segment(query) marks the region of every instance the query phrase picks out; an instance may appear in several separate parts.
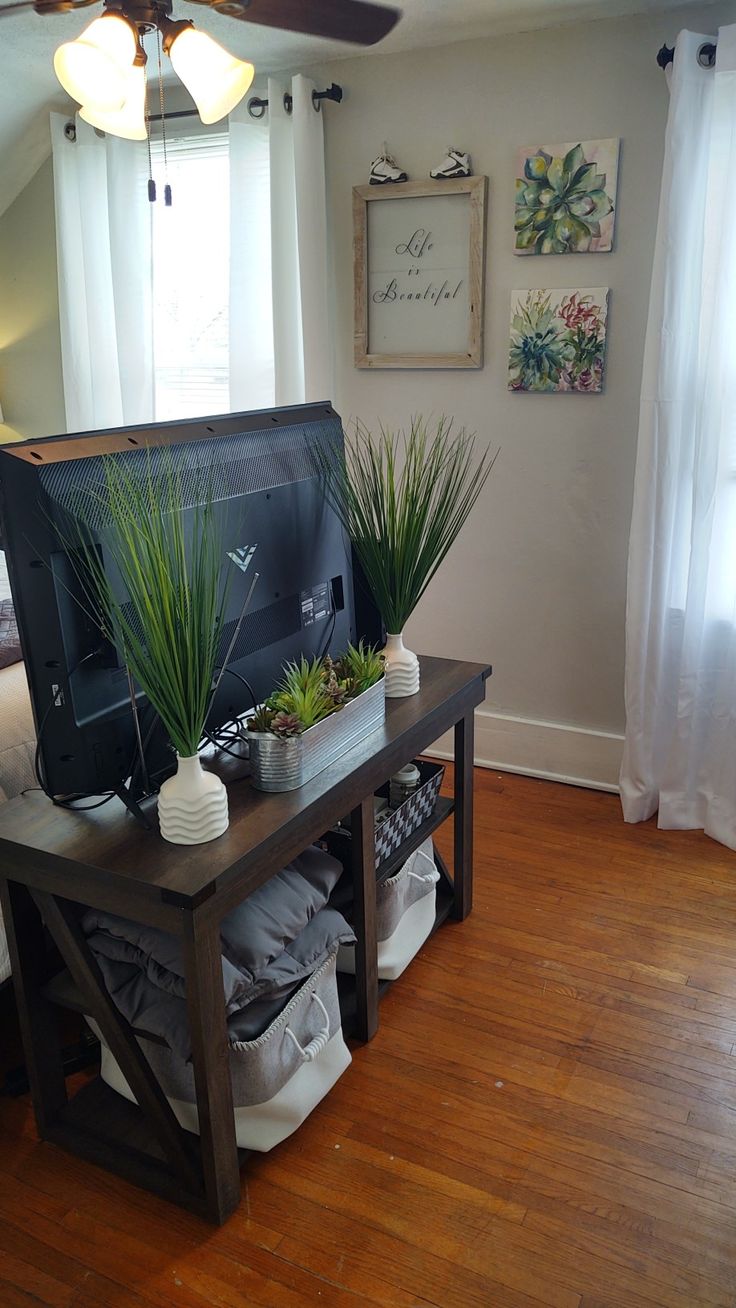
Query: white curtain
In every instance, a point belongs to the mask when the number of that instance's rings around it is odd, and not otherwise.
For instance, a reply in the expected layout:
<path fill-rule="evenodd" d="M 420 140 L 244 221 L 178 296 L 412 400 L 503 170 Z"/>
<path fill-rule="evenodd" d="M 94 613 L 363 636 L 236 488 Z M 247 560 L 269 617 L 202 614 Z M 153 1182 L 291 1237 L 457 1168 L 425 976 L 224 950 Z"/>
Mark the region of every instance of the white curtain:
<path fill-rule="evenodd" d="M 736 163 L 736 25 L 718 33 L 716 70 L 700 67 L 697 51 L 712 38 L 683 31 L 676 46 L 644 368 L 628 578 L 626 680 L 627 729 L 621 780 L 622 810 L 627 821 L 643 821 L 657 811 L 661 828 L 698 828 L 736 849 L 736 245 L 733 222 Z"/>
<path fill-rule="evenodd" d="M 273 77 L 268 83 L 269 110 L 261 121 L 252 120 L 243 105 L 230 118 L 231 164 L 231 407 L 235 410 L 333 398 L 333 372 L 327 284 L 327 230 L 323 117 L 312 105 L 313 82 L 301 75 L 287 81 Z M 268 179 L 269 205 L 262 204 L 264 178 Z M 286 92 L 292 96 L 292 114 L 283 107 Z"/>
<path fill-rule="evenodd" d="M 230 341 L 229 360 L 230 406 L 233 412 L 269 407 L 274 404 L 274 361 L 271 274 L 271 243 L 268 117 L 256 121 L 248 114 L 246 104 L 242 102 L 229 117 L 230 189 Z"/>
<path fill-rule="evenodd" d="M 68 115 L 51 114 L 62 363 L 67 429 L 72 432 L 151 421 L 154 411 L 151 287 L 151 236 L 147 181 L 146 145 L 100 134 L 76 117 L 76 140 L 67 139 Z"/>

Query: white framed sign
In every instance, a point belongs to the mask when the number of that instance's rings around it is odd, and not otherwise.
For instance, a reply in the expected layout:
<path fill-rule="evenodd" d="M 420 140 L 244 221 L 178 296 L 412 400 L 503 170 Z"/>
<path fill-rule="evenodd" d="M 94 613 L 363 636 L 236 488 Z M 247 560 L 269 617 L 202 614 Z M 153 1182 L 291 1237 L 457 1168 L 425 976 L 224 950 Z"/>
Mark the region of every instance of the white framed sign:
<path fill-rule="evenodd" d="M 437 182 L 355 187 L 353 191 L 355 312 L 355 365 L 362 368 L 480 368 L 483 362 L 483 300 L 484 294 L 486 177 L 470 177 Z"/>

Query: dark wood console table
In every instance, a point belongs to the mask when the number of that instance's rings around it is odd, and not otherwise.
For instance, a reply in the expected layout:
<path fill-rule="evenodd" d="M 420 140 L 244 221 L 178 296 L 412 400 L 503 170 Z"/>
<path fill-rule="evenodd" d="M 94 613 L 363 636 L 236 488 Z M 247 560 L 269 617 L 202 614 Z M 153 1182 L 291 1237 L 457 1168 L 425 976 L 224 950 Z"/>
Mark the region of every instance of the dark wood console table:
<path fill-rule="evenodd" d="M 453 726 L 455 742 L 455 820 L 452 916 L 464 920 L 472 906 L 473 769 L 473 711 L 484 699 L 485 666 L 438 659 L 422 659 L 420 694 L 408 699 L 387 701 L 386 725 L 300 790 L 277 795 L 260 794 L 241 778 L 229 787 L 230 828 L 218 841 L 195 847 L 171 846 L 135 823 L 116 800 L 99 810 L 76 814 L 56 808 L 41 794 L 29 793 L 0 808 L 0 889 L 30 1084 L 39 1135 L 221 1224 L 240 1201 L 240 1158 L 235 1138 L 219 933 L 222 917 L 347 813 L 352 814 L 356 958 L 356 1036 L 369 1041 L 378 1029 L 378 1001 L 373 793 L 395 770 Z M 183 940 L 200 1138 L 181 1129 L 129 1026 L 112 1001 L 79 926 L 81 905 L 103 909 L 173 932 Z M 95 1079 L 69 1100 L 61 1062 L 56 1009 L 46 989 L 41 915 L 70 971 L 84 1011 L 95 1018 L 136 1097 L 138 1108 Z M 451 811 L 445 803 L 432 827 Z"/>

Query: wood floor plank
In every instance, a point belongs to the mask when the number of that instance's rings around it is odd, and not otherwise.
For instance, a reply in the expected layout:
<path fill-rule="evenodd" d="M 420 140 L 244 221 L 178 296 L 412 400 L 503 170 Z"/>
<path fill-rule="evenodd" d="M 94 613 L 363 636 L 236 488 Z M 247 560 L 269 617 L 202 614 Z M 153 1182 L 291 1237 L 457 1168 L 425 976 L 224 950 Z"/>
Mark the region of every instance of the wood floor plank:
<path fill-rule="evenodd" d="M 384 998 L 379 1034 L 369 1046 L 353 1048 L 353 1065 L 295 1137 L 245 1166 L 241 1207 L 221 1231 L 38 1140 L 27 1097 L 0 1100 L 0 1308 L 469 1308 L 732 1308 L 736 1303 L 736 855 L 698 833 L 658 831 L 654 822 L 627 827 L 615 796 L 480 770 L 476 775 L 476 895 L 473 915 L 441 930 Z M 0 1074 L 20 1058 L 8 991 L 0 995 Z M 451 824 L 438 838 L 446 859 L 452 852 Z"/>
<path fill-rule="evenodd" d="M 34 1296 L 37 1302 L 52 1308 L 69 1308 L 75 1293 L 73 1287 L 64 1284 L 41 1269 L 20 1258 L 12 1251 L 5 1249 L 2 1253 L 0 1264 L 1 1280 L 14 1289 Z M 0 1296 L 0 1302 L 5 1303 L 4 1299 Z"/>

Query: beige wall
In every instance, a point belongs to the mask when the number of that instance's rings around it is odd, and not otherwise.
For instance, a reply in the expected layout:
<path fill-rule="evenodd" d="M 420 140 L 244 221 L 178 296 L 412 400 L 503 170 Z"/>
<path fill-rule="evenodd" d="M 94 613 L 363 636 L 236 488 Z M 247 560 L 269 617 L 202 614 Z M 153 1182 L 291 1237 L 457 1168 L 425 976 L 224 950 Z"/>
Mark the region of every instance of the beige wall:
<path fill-rule="evenodd" d="M 0 426 L 0 439 L 9 439 L 15 434 L 26 437 L 54 434 L 64 430 L 64 411 L 61 369 L 52 164 L 49 158 L 0 219 L 0 396 L 6 427 Z"/>
<path fill-rule="evenodd" d="M 625 571 L 636 440 L 638 397 L 667 103 L 666 85 L 654 62 L 658 46 L 685 25 L 708 33 L 736 17 L 736 4 L 692 5 L 666 15 L 583 24 L 399 55 L 350 58 L 311 72 L 344 85 L 345 101 L 325 110 L 337 352 L 336 401 L 343 415 L 402 424 L 414 412 L 452 414 L 502 453 L 470 524 L 411 622 L 410 637 L 419 651 L 494 663 L 485 716 L 479 721 L 478 756 L 488 761 L 581 780 L 615 782 L 623 723 Z M 425 176 L 449 144 L 471 150 L 476 172 L 489 174 L 489 205 L 485 368 L 466 372 L 360 372 L 353 368 L 351 187 L 366 180 L 369 164 L 385 138 L 413 179 Z M 51 165 L 49 161 L 0 220 L 0 395 L 7 422 L 25 436 L 63 429 Z M 612 255 L 518 258 L 511 253 L 515 151 L 519 145 L 613 136 L 622 138 L 616 249 Z M 509 298 L 514 287 L 611 286 L 606 394 L 602 395 L 510 395 L 506 389 Z"/>
<path fill-rule="evenodd" d="M 625 572 L 637 430 L 638 399 L 667 105 L 666 84 L 654 61 L 658 46 L 685 25 L 707 32 L 736 13 L 736 5 L 696 6 L 665 16 L 591 23 L 398 55 L 351 59 L 321 70 L 346 88 L 344 103 L 325 112 L 337 334 L 336 402 L 342 415 L 404 424 L 412 413 L 449 413 L 502 453 L 468 527 L 410 623 L 411 642 L 419 651 L 493 663 L 487 708 L 529 723 L 486 722 L 479 756 L 561 774 L 615 779 L 621 742 L 605 738 L 623 730 Z M 448 144 L 471 151 L 475 172 L 489 175 L 489 201 L 485 368 L 466 372 L 358 371 L 353 366 L 351 186 L 367 181 L 369 163 L 385 139 L 412 179 L 425 178 Z M 521 258 L 513 254 L 513 204 L 516 148 L 524 144 L 622 137 L 617 234 L 613 254 Z M 517 287 L 611 286 L 606 392 L 603 396 L 508 394 L 506 383 L 510 291 Z M 572 738 L 535 727 L 538 721 L 582 727 Z M 575 762 L 581 749 L 597 757 Z"/>

